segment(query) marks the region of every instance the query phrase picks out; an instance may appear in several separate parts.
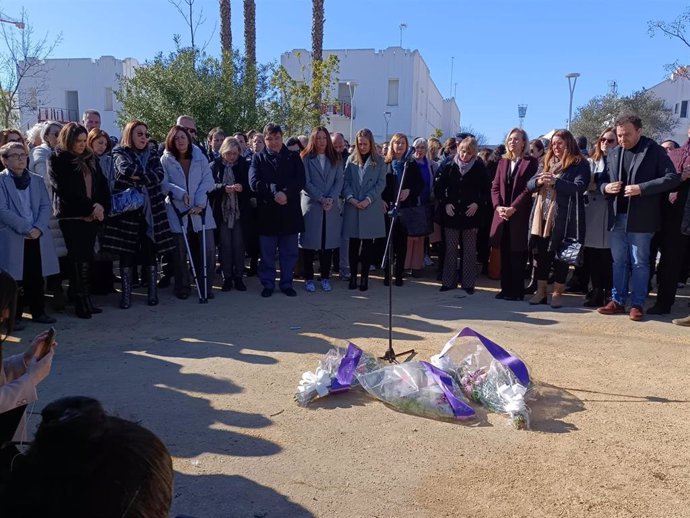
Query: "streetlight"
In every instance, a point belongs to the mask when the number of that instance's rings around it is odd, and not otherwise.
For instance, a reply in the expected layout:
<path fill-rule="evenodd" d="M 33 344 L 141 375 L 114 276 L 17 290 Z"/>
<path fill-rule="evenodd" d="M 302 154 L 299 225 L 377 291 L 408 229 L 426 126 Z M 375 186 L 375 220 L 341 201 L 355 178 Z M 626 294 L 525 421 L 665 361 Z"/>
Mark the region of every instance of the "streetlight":
<path fill-rule="evenodd" d="M 356 91 L 357 82 L 347 81 L 346 84 L 348 86 L 350 97 L 351 110 L 350 111 L 350 123 L 349 138 L 348 142 L 352 142 L 353 127 L 354 109 L 354 95 Z"/>
<path fill-rule="evenodd" d="M 22 30 L 25 29 L 25 23 L 22 21 L 16 21 L 11 19 L 1 18 L 0 19 L 0 23 L 8 23 L 13 25 L 18 29 Z"/>
<path fill-rule="evenodd" d="M 384 141 L 388 141 L 388 135 L 389 123 L 391 116 L 392 115 L 390 111 L 386 111 L 383 115 L 385 120 L 386 128 L 384 139 Z"/>
<path fill-rule="evenodd" d="M 527 109 L 527 105 L 525 104 L 519 104 L 518 107 L 519 123 L 519 127 L 522 128 L 524 119 L 526 117 Z"/>
<path fill-rule="evenodd" d="M 573 96 L 577 80 L 580 75 L 580 73 L 573 72 L 568 74 L 565 76 L 568 80 L 570 96 L 569 103 L 569 112 L 567 128 L 570 131 L 570 127 L 572 118 L 572 110 Z"/>
<path fill-rule="evenodd" d="M 405 22 L 401 22 L 399 26 L 400 30 L 400 46 L 402 49 L 403 34 L 403 30 L 408 28 L 406 27 L 408 27 L 406 23 Z"/>

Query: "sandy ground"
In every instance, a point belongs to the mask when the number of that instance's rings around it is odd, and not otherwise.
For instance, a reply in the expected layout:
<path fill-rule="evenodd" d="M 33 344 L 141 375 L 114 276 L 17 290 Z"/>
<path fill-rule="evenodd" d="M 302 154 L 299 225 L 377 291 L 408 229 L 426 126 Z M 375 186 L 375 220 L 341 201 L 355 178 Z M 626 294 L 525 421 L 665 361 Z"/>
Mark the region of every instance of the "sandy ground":
<path fill-rule="evenodd" d="M 625 316 L 605 317 L 581 307 L 582 297 L 569 297 L 563 310 L 493 299 L 497 284 L 482 278 L 476 294 L 467 297 L 459 290 L 443 293 L 428 279 L 413 279 L 394 291 L 394 345 L 400 351 L 414 346 L 420 359 L 428 359 L 458 330 L 468 325 L 523 357 L 540 386 L 540 398 L 533 406 L 532 431 L 514 431 L 500 415 L 490 415 L 486 425 L 469 427 L 400 414 L 357 392 L 329 397 L 303 409 L 292 400 L 299 379 L 333 345 L 349 339 L 369 352 L 382 353 L 387 343 L 387 289 L 375 278 L 368 293 L 352 292 L 338 279 L 333 293 L 307 294 L 297 281 L 298 298 L 292 300 L 277 292 L 271 299 L 261 299 L 257 278 L 251 278 L 247 293 L 220 293 L 205 307 L 192 298 L 181 302 L 162 289 L 160 306 L 149 309 L 141 292 L 128 312 L 116 309 L 117 296 L 97 298 L 107 311 L 89 321 L 58 314 L 59 348 L 51 377 L 42 384 L 36 411 L 58 396 L 81 394 L 96 397 L 113 413 L 140 422 L 160 435 L 173 454 L 176 474 L 172 516 L 273 518 L 278 517 L 681 517 L 690 516 L 690 329 L 671 325 L 669 316 L 634 324 Z M 689 313 L 690 290 L 682 290 L 672 318 Z M 41 328 L 31 324 L 20 335 L 24 342 Z M 7 355 L 25 344 L 7 344 Z"/>

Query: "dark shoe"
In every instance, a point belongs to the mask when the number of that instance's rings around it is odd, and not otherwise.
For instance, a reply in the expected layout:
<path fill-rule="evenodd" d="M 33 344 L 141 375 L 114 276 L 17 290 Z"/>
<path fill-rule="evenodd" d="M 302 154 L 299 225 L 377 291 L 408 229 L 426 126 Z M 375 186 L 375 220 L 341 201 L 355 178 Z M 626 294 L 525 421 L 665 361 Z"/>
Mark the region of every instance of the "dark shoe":
<path fill-rule="evenodd" d="M 475 288 L 463 288 L 465 292 L 469 295 L 471 295 L 475 293 Z"/>
<path fill-rule="evenodd" d="M 442 287 L 438 290 L 441 292 L 444 292 L 449 291 L 455 289 L 455 287 L 447 286 L 440 286 Z"/>
<path fill-rule="evenodd" d="M 189 293 L 187 292 L 177 292 L 179 293 L 175 293 L 176 298 L 183 300 L 185 300 L 189 298 Z"/>
<path fill-rule="evenodd" d="M 357 280 L 357 276 L 355 275 L 351 275 L 349 282 L 348 289 L 353 290 L 357 289 L 358 285 Z"/>
<path fill-rule="evenodd" d="M 403 286 L 404 283 L 402 278 L 401 277 L 397 277 L 395 280 L 395 286 Z"/>
<path fill-rule="evenodd" d="M 504 299 L 505 297 L 505 295 L 503 291 L 500 291 L 495 295 L 495 299 Z"/>
<path fill-rule="evenodd" d="M 296 291 L 292 288 L 286 288 L 281 290 L 286 296 L 290 297 L 294 297 L 297 295 Z"/>
<path fill-rule="evenodd" d="M 361 281 L 359 286 L 359 290 L 363 292 L 368 290 L 368 276 L 362 276 Z"/>
<path fill-rule="evenodd" d="M 625 307 L 617 302 L 612 300 L 605 305 L 597 309 L 597 312 L 603 315 L 608 315 L 625 314 Z"/>
<path fill-rule="evenodd" d="M 642 307 L 640 306 L 635 305 L 631 307 L 629 314 L 629 318 L 634 321 L 640 321 L 643 319 L 644 315 L 644 311 Z"/>
<path fill-rule="evenodd" d="M 155 306 L 159 304 L 158 293 L 158 282 L 157 275 L 158 277 L 157 265 L 145 267 L 147 284 L 147 302 L 149 306 Z"/>
<path fill-rule="evenodd" d="M 264 288 L 261 293 L 261 296 L 265 298 L 271 297 L 273 293 L 273 290 L 269 288 Z"/>
<path fill-rule="evenodd" d="M 85 262 L 83 263 L 74 263 L 75 271 L 75 286 L 74 290 L 75 296 L 75 310 L 78 317 L 84 319 L 90 319 L 92 314 L 97 314 L 102 313 L 102 310 L 94 305 L 90 298 L 91 263 Z"/>
<path fill-rule="evenodd" d="M 243 278 L 236 278 L 234 281 L 234 285 L 235 289 L 242 292 L 247 291 L 247 288 L 242 279 Z"/>
<path fill-rule="evenodd" d="M 85 297 L 81 295 L 76 297 L 74 306 L 75 308 L 75 312 L 77 317 L 83 319 L 88 319 L 92 318 L 92 314 L 89 309 L 88 304 Z"/>
<path fill-rule="evenodd" d="M 663 315 L 671 313 L 671 312 L 670 308 L 668 308 L 655 304 L 646 311 L 647 314 L 652 315 Z"/>
<path fill-rule="evenodd" d="M 168 275 L 163 275 L 158 282 L 158 287 L 163 289 L 169 287 L 171 282 L 171 277 Z"/>
<path fill-rule="evenodd" d="M 604 290 L 599 289 L 595 289 L 591 291 L 591 296 L 587 299 L 583 305 L 584 307 L 588 307 L 592 308 L 605 306 L 606 302 Z"/>
<path fill-rule="evenodd" d="M 131 295 L 133 284 L 132 280 L 133 276 L 133 267 L 120 267 L 121 287 L 121 295 L 120 308 L 127 309 L 131 307 Z"/>
<path fill-rule="evenodd" d="M 510 295 L 512 296 L 504 296 L 503 299 L 507 301 L 520 301 L 524 300 L 524 296 L 514 296 Z"/>
<path fill-rule="evenodd" d="M 51 317 L 44 313 L 40 313 L 42 314 L 36 316 L 32 316 L 32 322 L 36 323 L 45 324 L 52 324 L 56 323 L 56 319 Z M 15 325 L 15 329 L 17 329 L 16 327 Z"/>
<path fill-rule="evenodd" d="M 225 278 L 221 290 L 223 292 L 228 292 L 232 290 L 233 284 L 232 279 L 228 278 Z"/>

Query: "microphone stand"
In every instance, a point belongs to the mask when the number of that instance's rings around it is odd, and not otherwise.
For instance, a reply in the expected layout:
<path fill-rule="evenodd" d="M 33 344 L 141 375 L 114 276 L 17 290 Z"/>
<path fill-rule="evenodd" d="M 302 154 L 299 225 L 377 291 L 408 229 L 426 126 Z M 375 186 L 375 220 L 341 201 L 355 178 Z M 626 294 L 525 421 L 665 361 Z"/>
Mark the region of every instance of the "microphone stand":
<path fill-rule="evenodd" d="M 395 225 L 399 217 L 399 202 L 407 168 L 403 167 L 403 171 L 400 178 L 400 183 L 397 192 L 395 200 L 387 213 L 390 220 L 389 230 L 388 234 L 381 267 L 387 269 L 389 283 L 388 288 L 388 348 L 384 355 L 380 358 L 391 363 L 399 363 L 396 357 L 411 354 L 416 354 L 414 349 L 412 349 L 396 354 L 393 348 L 392 329 L 392 299 L 393 271 L 393 237 Z"/>

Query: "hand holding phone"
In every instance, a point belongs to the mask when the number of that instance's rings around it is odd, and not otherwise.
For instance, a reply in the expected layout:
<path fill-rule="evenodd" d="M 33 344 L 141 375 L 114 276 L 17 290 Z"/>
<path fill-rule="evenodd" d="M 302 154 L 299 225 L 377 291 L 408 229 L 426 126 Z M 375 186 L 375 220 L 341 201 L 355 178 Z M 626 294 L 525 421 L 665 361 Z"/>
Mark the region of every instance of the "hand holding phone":
<path fill-rule="evenodd" d="M 55 343 L 55 339 L 56 331 L 54 327 L 51 327 L 48 332 L 47 336 L 41 345 L 37 355 L 37 359 L 40 360 L 48 354 Z"/>

